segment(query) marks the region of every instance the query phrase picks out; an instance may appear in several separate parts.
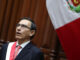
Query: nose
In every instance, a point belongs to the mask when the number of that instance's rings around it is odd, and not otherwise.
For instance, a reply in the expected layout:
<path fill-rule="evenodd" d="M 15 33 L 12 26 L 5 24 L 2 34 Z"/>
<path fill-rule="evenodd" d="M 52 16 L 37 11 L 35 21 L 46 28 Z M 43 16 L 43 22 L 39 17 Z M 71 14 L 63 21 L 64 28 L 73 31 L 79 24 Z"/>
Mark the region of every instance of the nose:
<path fill-rule="evenodd" d="M 21 26 L 19 26 L 15 29 L 18 31 L 21 31 Z"/>

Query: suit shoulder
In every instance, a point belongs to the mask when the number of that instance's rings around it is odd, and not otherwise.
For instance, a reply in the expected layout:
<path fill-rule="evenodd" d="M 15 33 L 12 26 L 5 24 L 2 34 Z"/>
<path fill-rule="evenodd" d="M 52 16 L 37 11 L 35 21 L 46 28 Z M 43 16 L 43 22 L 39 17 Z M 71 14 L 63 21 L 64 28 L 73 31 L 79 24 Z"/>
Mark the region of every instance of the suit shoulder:
<path fill-rule="evenodd" d="M 9 43 L 6 43 L 1 46 L 3 47 L 8 46 Z"/>
<path fill-rule="evenodd" d="M 33 54 L 34 54 L 32 58 L 34 60 L 44 60 L 44 53 L 42 52 L 41 51 L 39 48 L 34 45 L 33 45 L 31 49 L 32 53 Z"/>
<path fill-rule="evenodd" d="M 10 43 L 14 43 L 13 42 L 9 42 L 4 44 L 3 43 L 2 48 L 6 47 L 7 48 Z"/>
<path fill-rule="evenodd" d="M 41 51 L 39 48 L 34 45 L 33 45 L 31 49 L 32 49 L 32 51 L 36 53 L 40 53 Z"/>

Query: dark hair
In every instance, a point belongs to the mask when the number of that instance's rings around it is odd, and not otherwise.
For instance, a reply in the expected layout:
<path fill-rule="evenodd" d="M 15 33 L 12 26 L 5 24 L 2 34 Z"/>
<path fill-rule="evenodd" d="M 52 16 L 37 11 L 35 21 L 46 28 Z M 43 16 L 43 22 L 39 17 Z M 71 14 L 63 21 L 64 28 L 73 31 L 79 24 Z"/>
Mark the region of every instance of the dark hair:
<path fill-rule="evenodd" d="M 31 18 L 27 17 L 24 17 L 19 19 L 20 21 L 25 19 L 26 20 L 30 21 L 31 23 L 31 28 L 29 29 L 34 30 L 35 30 L 36 33 L 36 24 L 35 23 Z M 35 35 L 34 33 L 34 35 L 29 38 L 32 39 Z"/>

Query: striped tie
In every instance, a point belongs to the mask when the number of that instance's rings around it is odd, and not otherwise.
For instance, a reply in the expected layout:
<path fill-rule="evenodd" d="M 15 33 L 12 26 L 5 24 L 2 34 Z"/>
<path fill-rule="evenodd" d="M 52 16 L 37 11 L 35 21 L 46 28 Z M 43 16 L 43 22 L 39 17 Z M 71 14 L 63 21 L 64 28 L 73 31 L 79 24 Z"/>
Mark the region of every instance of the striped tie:
<path fill-rule="evenodd" d="M 14 60 L 18 54 L 20 48 L 21 48 L 20 44 L 18 47 L 17 45 L 14 55 Z"/>

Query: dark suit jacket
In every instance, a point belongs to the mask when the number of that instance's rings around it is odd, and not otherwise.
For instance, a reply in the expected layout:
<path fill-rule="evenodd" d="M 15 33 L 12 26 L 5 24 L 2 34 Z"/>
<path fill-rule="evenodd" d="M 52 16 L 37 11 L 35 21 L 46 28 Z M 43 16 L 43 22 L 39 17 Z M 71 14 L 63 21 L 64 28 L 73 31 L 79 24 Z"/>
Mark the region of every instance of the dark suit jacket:
<path fill-rule="evenodd" d="M 30 42 L 29 44 L 25 46 L 16 58 L 15 60 L 44 60 L 43 53 L 40 51 L 41 50 L 36 47 Z M 6 56 L 7 46 L 8 48 L 8 43 L 3 45 L 1 50 L 0 53 L 0 60 L 5 60 Z"/>

